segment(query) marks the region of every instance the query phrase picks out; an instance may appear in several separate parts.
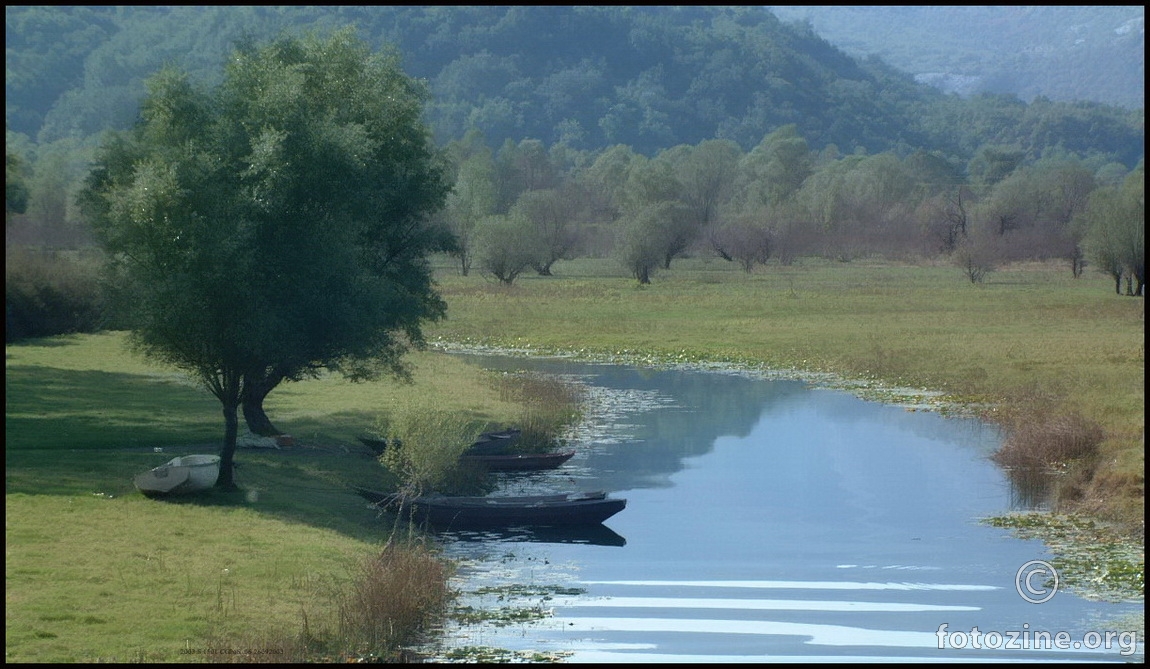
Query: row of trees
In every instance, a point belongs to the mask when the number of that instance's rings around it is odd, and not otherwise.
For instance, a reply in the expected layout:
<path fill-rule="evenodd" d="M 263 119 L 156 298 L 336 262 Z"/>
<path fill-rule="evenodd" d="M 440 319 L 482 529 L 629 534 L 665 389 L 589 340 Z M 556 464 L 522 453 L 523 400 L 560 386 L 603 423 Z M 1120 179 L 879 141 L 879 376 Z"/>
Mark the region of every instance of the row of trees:
<path fill-rule="evenodd" d="M 1141 294 L 1142 260 L 1134 245 L 1108 227 L 1140 233 L 1141 217 L 1110 207 L 1108 215 L 1089 203 L 1111 197 L 1136 198 L 1141 169 L 1131 172 L 1118 163 L 1091 164 L 1064 153 L 1028 163 L 1019 149 L 986 145 L 965 166 L 919 150 L 901 158 L 895 153 L 839 155 L 833 146 L 813 152 L 794 126 L 784 126 L 767 135 L 745 154 L 732 140 L 713 140 L 673 147 L 648 158 L 621 144 L 597 153 L 575 152 L 560 144 L 547 148 L 539 140 L 507 141 L 498 153 L 489 149 L 477 132 L 447 146 L 456 186 L 437 220 L 450 231 L 461 273 L 467 274 L 475 265 L 504 283 L 511 283 L 526 269 L 548 276 L 555 261 L 583 255 L 615 255 L 642 284 L 684 254 L 713 253 L 748 270 L 773 258 L 786 264 L 799 255 L 820 255 L 844 260 L 874 254 L 896 257 L 952 256 L 976 282 L 999 262 L 1023 259 L 1065 259 L 1072 274 L 1079 276 L 1088 257 L 1100 270 L 1131 280 L 1130 292 Z"/>

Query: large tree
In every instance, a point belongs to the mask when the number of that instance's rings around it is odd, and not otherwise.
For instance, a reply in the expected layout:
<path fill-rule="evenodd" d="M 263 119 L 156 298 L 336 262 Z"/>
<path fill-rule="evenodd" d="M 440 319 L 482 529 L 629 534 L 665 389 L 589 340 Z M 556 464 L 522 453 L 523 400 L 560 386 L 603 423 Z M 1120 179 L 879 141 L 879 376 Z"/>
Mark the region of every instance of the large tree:
<path fill-rule="evenodd" d="M 220 87 L 202 93 L 181 73 L 167 69 L 151 79 L 138 126 L 107 141 L 81 198 L 137 317 L 130 340 L 143 352 L 188 371 L 220 400 L 226 422 L 219 486 L 231 488 L 240 404 L 255 431 L 275 431 L 262 411 L 263 398 L 280 383 L 331 369 L 355 379 L 407 373 L 401 358 L 410 347 L 423 344 L 421 323 L 443 316 L 446 306 L 434 289 L 427 257 L 443 241 L 425 215 L 441 207 L 447 192 L 443 169 L 421 118 L 425 90 L 401 71 L 396 54 L 374 54 L 348 29 L 326 36 L 282 37 L 265 46 L 243 45 L 229 58 Z"/>

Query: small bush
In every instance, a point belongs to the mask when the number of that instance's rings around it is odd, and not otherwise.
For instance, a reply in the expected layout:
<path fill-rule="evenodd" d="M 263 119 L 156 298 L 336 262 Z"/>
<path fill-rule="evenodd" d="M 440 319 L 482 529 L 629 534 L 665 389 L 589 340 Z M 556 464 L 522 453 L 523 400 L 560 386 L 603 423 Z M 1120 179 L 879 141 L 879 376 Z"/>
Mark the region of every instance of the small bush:
<path fill-rule="evenodd" d="M 350 660 L 361 660 L 365 658 L 399 659 L 403 645 L 411 643 L 441 620 L 452 594 L 448 584 L 448 565 L 426 549 L 418 545 L 395 544 L 387 546 L 381 553 L 364 565 L 351 591 L 340 606 L 340 637 L 344 642 L 344 657 Z"/>
<path fill-rule="evenodd" d="M 1093 457 L 1104 437 L 1103 429 L 1097 424 L 1087 420 L 1077 413 L 1032 413 L 1017 419 L 1007 429 L 1007 436 L 1002 446 L 992 457 L 996 463 L 1010 470 L 1034 471 L 1051 470 L 1063 470 L 1070 462 Z"/>

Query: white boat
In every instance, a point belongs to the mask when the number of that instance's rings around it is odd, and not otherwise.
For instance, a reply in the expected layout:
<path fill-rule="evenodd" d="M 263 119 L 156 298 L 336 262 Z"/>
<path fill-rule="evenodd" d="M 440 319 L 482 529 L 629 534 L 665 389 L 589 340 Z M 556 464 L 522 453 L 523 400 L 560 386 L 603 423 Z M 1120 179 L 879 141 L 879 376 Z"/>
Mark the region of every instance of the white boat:
<path fill-rule="evenodd" d="M 215 455 L 194 454 L 174 458 L 168 462 L 136 476 L 134 480 L 135 487 L 146 495 L 181 494 L 205 490 L 214 486 L 218 478 L 220 469 L 220 457 Z"/>

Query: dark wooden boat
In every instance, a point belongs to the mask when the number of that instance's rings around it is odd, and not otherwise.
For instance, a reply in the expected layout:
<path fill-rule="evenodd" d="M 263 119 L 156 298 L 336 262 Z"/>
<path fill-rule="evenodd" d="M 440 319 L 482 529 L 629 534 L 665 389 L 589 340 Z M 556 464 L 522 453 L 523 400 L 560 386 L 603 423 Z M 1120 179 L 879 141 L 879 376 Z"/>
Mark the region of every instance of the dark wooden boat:
<path fill-rule="evenodd" d="M 521 430 L 513 428 L 503 431 L 483 433 L 480 438 L 469 446 L 464 454 L 471 455 L 503 454 L 518 441 L 521 435 Z"/>
<path fill-rule="evenodd" d="M 491 471 L 535 471 L 553 469 L 558 467 L 575 455 L 573 451 L 549 453 L 506 453 L 480 454 L 466 453 L 460 457 L 460 462 L 482 466 Z"/>
<path fill-rule="evenodd" d="M 592 525 L 600 523 L 626 508 L 626 499 L 610 498 L 603 492 L 594 492 L 512 497 L 454 497 L 435 495 L 404 499 L 398 496 L 357 488 L 356 493 L 379 506 L 388 508 L 411 516 L 412 520 L 439 528 Z"/>

